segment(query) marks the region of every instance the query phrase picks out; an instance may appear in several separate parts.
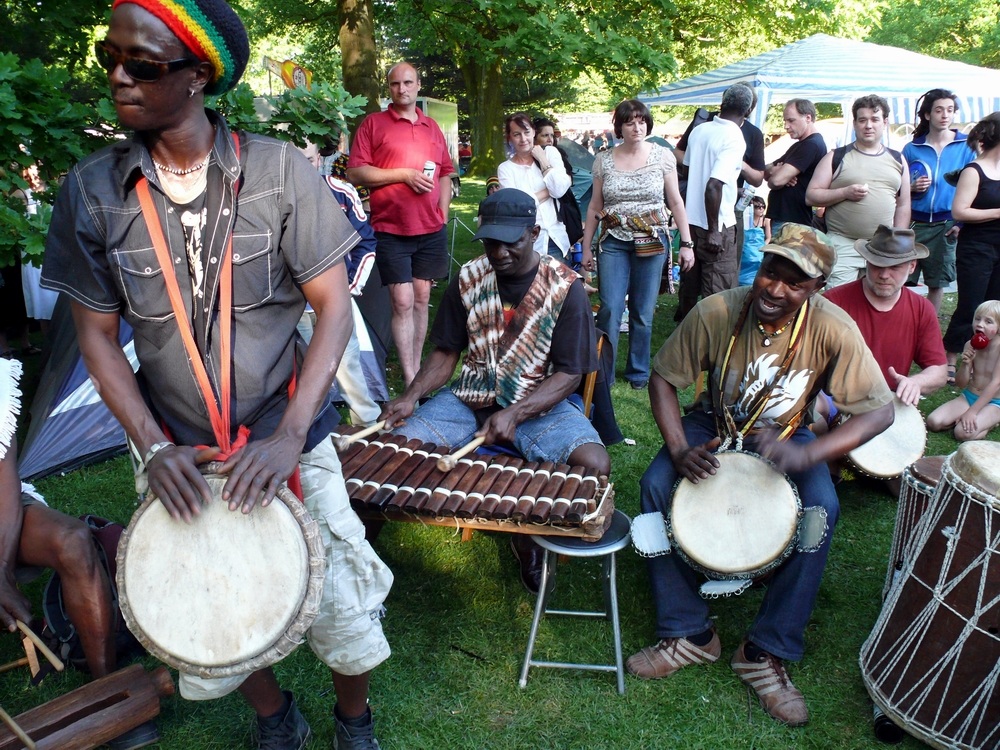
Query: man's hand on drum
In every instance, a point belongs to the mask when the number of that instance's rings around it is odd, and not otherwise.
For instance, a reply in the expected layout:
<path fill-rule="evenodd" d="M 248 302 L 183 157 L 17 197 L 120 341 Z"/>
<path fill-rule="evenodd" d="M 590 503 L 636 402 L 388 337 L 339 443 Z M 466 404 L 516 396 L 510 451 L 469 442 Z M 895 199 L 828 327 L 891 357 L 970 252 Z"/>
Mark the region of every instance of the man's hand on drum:
<path fill-rule="evenodd" d="M 805 445 L 788 441 L 779 440 L 779 431 L 776 427 L 758 432 L 755 449 L 763 456 L 774 463 L 780 471 L 787 473 L 801 471 L 807 469 L 816 462 L 810 457 Z"/>
<path fill-rule="evenodd" d="M 717 437 L 704 444 L 695 446 L 686 446 L 675 453 L 671 452 L 671 457 L 676 469 L 681 476 L 696 484 L 701 480 L 715 474 L 720 464 L 718 460 L 713 453 L 721 443 L 721 439 Z"/>
<path fill-rule="evenodd" d="M 903 403 L 913 406 L 918 406 L 920 400 L 921 392 L 920 386 L 909 377 L 898 374 L 891 365 L 889 369 L 889 376 L 895 380 L 895 394 Z"/>
<path fill-rule="evenodd" d="M 198 449 L 191 446 L 174 446 L 164 447 L 153 455 L 146 467 L 149 489 L 161 501 L 172 518 L 190 523 L 195 515 L 199 514 L 202 505 L 212 500 L 211 491 L 197 466 L 213 460 L 218 452 L 218 448 Z"/>
<path fill-rule="evenodd" d="M 18 630 L 14 621 L 30 622 L 31 618 L 30 602 L 19 590 L 13 577 L 13 571 L 4 569 L 0 575 L 0 625 L 12 632 Z"/>
<path fill-rule="evenodd" d="M 298 465 L 304 443 L 304 438 L 297 438 L 284 432 L 276 432 L 265 439 L 251 442 L 225 462 L 218 472 L 229 476 L 222 492 L 222 499 L 227 502 L 231 512 L 239 509 L 245 514 L 249 514 L 258 502 L 264 507 L 270 504 L 280 487 L 293 473 Z"/>
<path fill-rule="evenodd" d="M 393 429 L 404 423 L 406 419 L 412 415 L 415 409 L 415 402 L 404 395 L 387 403 L 380 414 L 379 420 L 385 420 L 385 424 L 384 429 L 389 430 Z"/>

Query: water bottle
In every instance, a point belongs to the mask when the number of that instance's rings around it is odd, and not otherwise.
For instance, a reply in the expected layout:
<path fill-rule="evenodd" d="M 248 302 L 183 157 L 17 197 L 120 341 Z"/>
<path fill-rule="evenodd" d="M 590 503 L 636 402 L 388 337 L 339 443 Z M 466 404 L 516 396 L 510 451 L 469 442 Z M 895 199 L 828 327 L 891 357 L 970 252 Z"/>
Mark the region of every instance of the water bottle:
<path fill-rule="evenodd" d="M 680 268 L 679 264 L 675 264 L 672 268 L 672 277 L 674 282 L 678 282 L 680 279 Z"/>
<path fill-rule="evenodd" d="M 582 244 L 579 242 L 573 244 L 571 252 L 571 264 L 574 269 L 579 269 L 582 263 Z"/>
<path fill-rule="evenodd" d="M 755 189 L 752 185 L 746 184 L 740 191 L 738 199 L 735 205 L 735 210 L 738 212 L 743 212 L 750 204 L 755 194 Z"/>

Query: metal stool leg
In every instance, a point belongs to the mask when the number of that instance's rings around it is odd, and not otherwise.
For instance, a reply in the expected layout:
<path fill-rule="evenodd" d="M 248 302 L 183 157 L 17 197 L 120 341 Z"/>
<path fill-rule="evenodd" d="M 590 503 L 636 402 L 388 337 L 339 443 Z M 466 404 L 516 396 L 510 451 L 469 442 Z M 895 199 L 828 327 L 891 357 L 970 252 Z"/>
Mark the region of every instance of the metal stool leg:
<path fill-rule="evenodd" d="M 616 663 L 617 686 L 619 694 L 624 695 L 625 691 L 623 657 L 618 605 L 616 575 L 616 553 L 611 553 L 607 562 L 607 585 L 609 605 L 606 610 L 609 614 L 612 624 Z"/>
<path fill-rule="evenodd" d="M 556 556 L 552 551 L 546 550 L 543 557 L 543 563 L 541 577 L 533 619 L 531 626 L 524 660 L 519 680 L 519 685 L 522 689 L 526 687 L 527 678 L 540 621 L 545 612 L 546 606 L 546 601 L 551 589 L 551 585 L 554 581 L 554 571 L 556 560 Z"/>

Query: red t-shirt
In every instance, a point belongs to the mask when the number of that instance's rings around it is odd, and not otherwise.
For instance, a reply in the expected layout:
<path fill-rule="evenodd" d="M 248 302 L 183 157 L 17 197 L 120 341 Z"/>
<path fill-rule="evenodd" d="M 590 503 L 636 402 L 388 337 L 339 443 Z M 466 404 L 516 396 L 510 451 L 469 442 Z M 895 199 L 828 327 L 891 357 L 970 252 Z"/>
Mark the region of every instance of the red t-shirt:
<path fill-rule="evenodd" d="M 413 123 L 397 114 L 390 106 L 387 110 L 369 115 L 362 123 L 354 138 L 347 168 L 370 166 L 389 169 L 406 167 L 422 171 L 426 161 L 433 161 L 436 166 L 435 174 L 436 186 L 430 193 L 417 194 L 406 183 L 396 183 L 372 189 L 369 201 L 373 230 L 408 236 L 427 234 L 440 230 L 445 222 L 439 207 L 440 192 L 442 188 L 450 190 L 449 175 L 455 171 L 443 134 L 436 122 L 417 109 L 417 121 Z"/>
<path fill-rule="evenodd" d="M 883 312 L 875 309 L 864 294 L 863 279 L 827 290 L 823 295 L 844 310 L 857 324 L 891 389 L 897 387 L 887 373 L 891 365 L 898 374 L 908 375 L 914 362 L 921 368 L 947 363 L 939 323 L 933 306 L 929 301 L 905 287 L 892 310 Z"/>

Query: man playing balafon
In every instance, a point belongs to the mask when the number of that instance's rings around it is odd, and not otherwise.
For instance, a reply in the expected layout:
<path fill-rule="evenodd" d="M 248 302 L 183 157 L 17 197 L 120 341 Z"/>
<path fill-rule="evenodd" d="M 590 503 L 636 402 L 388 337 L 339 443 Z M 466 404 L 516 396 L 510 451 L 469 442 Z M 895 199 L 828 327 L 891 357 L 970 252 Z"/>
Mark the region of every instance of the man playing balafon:
<path fill-rule="evenodd" d="M 390 428 L 405 419 L 397 433 L 440 445 L 459 447 L 482 435 L 486 444 L 510 445 L 528 460 L 562 462 L 610 473 L 610 460 L 596 430 L 578 408 L 566 399 L 578 388 L 583 375 L 597 368 L 596 340 L 590 304 L 578 276 L 557 260 L 535 253 L 532 248 L 539 232 L 534 197 L 515 188 L 500 189 L 479 205 L 480 228 L 474 238 L 483 241 L 485 254 L 465 264 L 445 292 L 430 335 L 435 347 L 403 395 L 387 405 L 382 415 Z M 526 535 L 514 534 L 511 541 L 521 565 L 521 580 L 528 589 L 537 592 L 541 557 Z M 447 384 L 465 350 L 466 354 L 458 380 L 417 409 L 418 400 Z"/>
<path fill-rule="evenodd" d="M 219 94 L 234 86 L 247 62 L 250 47 L 241 21 L 223 0 L 116 0 L 106 38 L 96 46 L 97 57 L 107 74 L 119 121 L 136 134 L 81 161 L 68 175 L 55 206 L 43 272 L 44 285 L 70 295 L 82 356 L 100 394 L 142 455 L 149 487 L 175 519 L 195 523 L 204 503 L 227 502 L 230 511 L 248 513 L 272 500 L 281 483 L 298 471 L 304 504 L 318 524 L 328 561 L 320 612 L 309 632 L 310 647 L 331 668 L 337 701 L 334 709 L 336 748 L 376 748 L 367 700 L 369 673 L 390 654 L 377 614 L 392 576 L 364 540 L 363 526 L 349 506 L 337 456 L 328 437 L 337 417 L 329 402 L 329 387 L 350 333 L 351 315 L 343 256 L 359 239 L 316 171 L 290 144 L 240 132 L 234 139 L 221 116 L 203 107 L 205 94 Z M 256 712 L 256 747 L 268 750 L 302 750 L 311 734 L 290 693 L 281 691 L 271 668 L 229 678 L 205 679 L 182 673 L 181 694 L 192 699 L 215 698 L 238 689 Z M 220 499 L 214 499 L 198 466 L 218 454 L 218 447 L 232 449 L 220 472 L 229 475 Z M 307 300 L 316 312 L 315 332 L 307 352 L 297 363 L 295 327 Z M 120 314 L 133 326 L 140 371 L 136 378 L 118 343 Z"/>
<path fill-rule="evenodd" d="M 893 421 L 891 395 L 855 324 L 840 310 L 817 295 L 834 264 L 836 255 L 825 238 L 804 225 L 785 224 L 764 251 L 764 259 L 752 287 L 740 287 L 703 299 L 674 332 L 655 357 L 650 393 L 653 414 L 665 443 L 640 482 L 642 512 L 669 514 L 675 480 L 681 477 L 696 483 L 716 474 L 721 462 L 713 455 L 725 434 L 746 433 L 746 448 L 771 460 L 796 485 L 803 507 L 825 510 L 827 533 L 808 553 L 795 551 L 774 571 L 758 615 L 730 661 L 739 678 L 755 691 L 765 711 L 779 722 L 799 727 L 809 720 L 804 698 L 790 681 L 782 660 L 800 660 L 804 650 L 804 632 L 814 605 L 840 508 L 825 461 L 844 454 L 884 430 Z M 715 662 L 723 649 L 710 617 L 708 603 L 698 596 L 694 570 L 673 553 L 648 558 L 658 642 L 628 659 L 629 672 L 646 679 L 666 677 L 685 666 Z M 802 415 L 821 387 L 853 418 L 818 439 L 801 424 Z M 709 387 L 700 406 L 682 419 L 677 392 L 691 384 L 703 370 L 708 372 Z M 726 491 L 739 492 L 740 478 L 734 476 Z"/>

